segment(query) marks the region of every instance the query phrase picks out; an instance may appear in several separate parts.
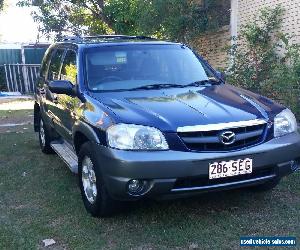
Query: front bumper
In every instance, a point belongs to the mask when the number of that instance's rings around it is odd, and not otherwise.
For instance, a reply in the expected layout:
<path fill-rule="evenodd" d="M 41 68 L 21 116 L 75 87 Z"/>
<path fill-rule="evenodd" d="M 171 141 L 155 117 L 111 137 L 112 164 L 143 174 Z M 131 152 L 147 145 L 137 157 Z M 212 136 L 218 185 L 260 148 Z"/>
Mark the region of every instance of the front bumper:
<path fill-rule="evenodd" d="M 98 162 L 102 163 L 101 168 L 105 183 L 110 193 L 115 199 L 126 200 L 133 200 L 144 197 L 161 198 L 174 198 L 184 196 L 197 194 L 203 192 L 228 189 L 260 184 L 275 178 L 280 178 L 294 171 L 300 159 L 300 136 L 297 132 L 279 138 L 275 138 L 265 143 L 252 147 L 238 151 L 230 152 L 206 152 L 202 153 L 196 152 L 164 151 L 144 152 L 139 152 L 118 150 L 95 144 L 95 148 L 97 152 Z M 223 178 L 218 182 L 210 182 L 208 179 L 208 167 L 210 162 L 235 160 L 245 158 L 249 158 L 253 159 L 253 175 L 248 177 L 240 175 L 241 179 L 235 178 Z M 127 188 L 128 181 L 132 179 L 140 179 L 148 181 L 143 194 L 137 197 L 129 194 Z M 186 185 L 183 183 L 196 183 L 193 185 Z M 191 179 L 191 182 L 184 182 Z"/>

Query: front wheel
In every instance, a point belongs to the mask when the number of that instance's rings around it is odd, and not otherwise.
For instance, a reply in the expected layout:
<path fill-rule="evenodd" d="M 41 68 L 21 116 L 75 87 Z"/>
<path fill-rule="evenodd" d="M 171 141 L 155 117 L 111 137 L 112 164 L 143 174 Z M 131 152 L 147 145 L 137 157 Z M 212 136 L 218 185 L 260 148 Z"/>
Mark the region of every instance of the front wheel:
<path fill-rule="evenodd" d="M 116 212 L 118 207 L 118 202 L 112 199 L 107 190 L 101 173 L 100 166 L 95 153 L 91 142 L 87 142 L 82 145 L 79 153 L 78 160 L 78 168 L 79 184 L 83 201 L 86 209 L 92 216 L 97 217 L 106 217 L 111 215 Z"/>

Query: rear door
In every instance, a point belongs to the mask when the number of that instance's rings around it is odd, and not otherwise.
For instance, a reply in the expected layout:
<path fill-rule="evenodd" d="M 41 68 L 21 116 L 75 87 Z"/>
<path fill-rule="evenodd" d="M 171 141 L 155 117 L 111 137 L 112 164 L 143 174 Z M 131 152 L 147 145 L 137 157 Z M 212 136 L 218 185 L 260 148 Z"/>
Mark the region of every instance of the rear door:
<path fill-rule="evenodd" d="M 60 72 L 61 70 L 63 57 L 65 53 L 65 49 L 63 48 L 57 48 L 53 50 L 52 54 L 48 71 L 44 89 L 45 89 L 45 95 L 46 103 L 45 101 L 46 106 L 47 114 L 52 121 L 54 127 L 58 133 L 62 135 L 63 129 L 62 131 L 61 121 L 59 117 L 59 111 L 58 94 L 54 93 L 52 93 L 49 89 L 48 84 L 52 81 L 61 79 L 60 78 Z"/>
<path fill-rule="evenodd" d="M 36 96 L 36 100 L 40 105 L 41 109 L 47 113 L 46 96 L 45 86 L 46 88 L 47 86 L 46 82 L 47 80 L 47 75 L 50 62 L 53 53 L 53 49 L 50 48 L 46 53 L 43 59 L 41 66 L 40 72 L 36 82 L 36 93 L 35 98 Z"/>

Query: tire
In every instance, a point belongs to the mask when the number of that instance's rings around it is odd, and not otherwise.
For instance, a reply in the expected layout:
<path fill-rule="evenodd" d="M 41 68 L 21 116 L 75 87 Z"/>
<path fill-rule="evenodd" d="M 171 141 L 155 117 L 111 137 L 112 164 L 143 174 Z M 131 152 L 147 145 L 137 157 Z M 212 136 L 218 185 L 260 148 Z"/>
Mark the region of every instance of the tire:
<path fill-rule="evenodd" d="M 51 136 L 50 136 L 49 132 L 46 127 L 42 118 L 40 116 L 39 127 L 39 140 L 41 151 L 46 154 L 53 154 L 54 152 L 50 145 L 50 144 L 52 140 Z"/>
<path fill-rule="evenodd" d="M 101 171 L 100 164 L 97 159 L 96 154 L 94 150 L 91 142 L 86 142 L 81 146 L 78 157 L 78 170 L 79 184 L 84 205 L 87 211 L 94 217 L 107 217 L 112 215 L 117 211 L 120 206 L 121 202 L 112 199 L 106 188 Z"/>
<path fill-rule="evenodd" d="M 250 190 L 256 192 L 264 192 L 269 191 L 276 187 L 279 184 L 280 180 L 281 179 L 277 178 L 272 180 L 271 180 L 259 185 L 251 187 L 249 187 Z"/>

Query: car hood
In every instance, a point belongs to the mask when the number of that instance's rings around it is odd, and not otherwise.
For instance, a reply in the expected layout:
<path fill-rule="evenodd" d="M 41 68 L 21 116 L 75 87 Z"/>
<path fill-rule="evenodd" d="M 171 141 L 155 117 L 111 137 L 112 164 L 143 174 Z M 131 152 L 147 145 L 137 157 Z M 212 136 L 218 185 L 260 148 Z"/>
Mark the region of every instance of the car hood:
<path fill-rule="evenodd" d="M 281 111 L 283 107 L 266 98 L 248 91 L 234 87 L 228 84 L 188 88 L 178 88 L 155 90 L 146 90 L 128 91 L 104 93 L 91 93 L 91 96 L 99 101 L 111 111 L 116 123 L 123 123 L 138 124 L 156 127 L 164 131 L 176 131 L 178 127 L 198 125 L 203 125 L 250 120 L 257 119 L 273 119 L 274 115 Z"/>

